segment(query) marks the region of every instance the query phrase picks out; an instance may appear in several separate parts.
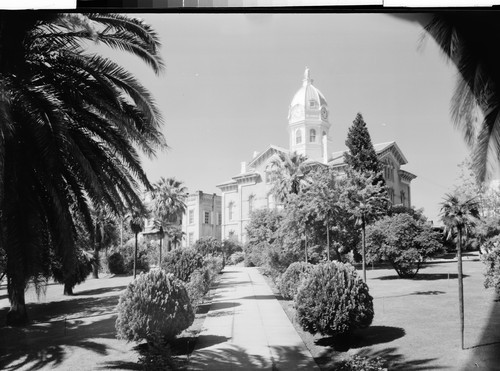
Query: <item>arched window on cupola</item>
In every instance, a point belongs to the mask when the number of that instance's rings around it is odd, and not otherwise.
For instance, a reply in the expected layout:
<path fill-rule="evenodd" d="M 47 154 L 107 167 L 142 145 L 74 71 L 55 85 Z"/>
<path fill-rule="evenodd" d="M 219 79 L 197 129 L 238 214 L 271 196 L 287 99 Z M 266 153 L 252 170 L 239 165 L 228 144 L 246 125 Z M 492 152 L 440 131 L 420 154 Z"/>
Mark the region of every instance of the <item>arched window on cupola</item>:
<path fill-rule="evenodd" d="M 296 139 L 296 144 L 301 144 L 302 142 L 302 133 L 300 129 L 297 129 L 295 133 Z"/>
<path fill-rule="evenodd" d="M 310 132 L 310 138 L 309 138 L 310 140 L 308 141 L 312 142 L 316 142 L 316 131 L 315 129 L 311 129 Z"/>

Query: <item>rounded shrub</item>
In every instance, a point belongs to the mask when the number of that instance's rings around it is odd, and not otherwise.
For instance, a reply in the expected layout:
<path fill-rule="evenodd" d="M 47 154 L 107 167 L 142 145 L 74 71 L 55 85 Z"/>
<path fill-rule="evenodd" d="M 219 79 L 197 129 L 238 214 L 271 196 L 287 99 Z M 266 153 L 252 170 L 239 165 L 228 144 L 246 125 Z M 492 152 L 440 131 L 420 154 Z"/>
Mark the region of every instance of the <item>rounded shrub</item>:
<path fill-rule="evenodd" d="M 172 274 L 176 277 L 185 282 L 188 282 L 192 273 L 203 266 L 203 256 L 193 248 L 181 248 L 168 252 L 163 260 L 161 264 L 161 268 Z"/>
<path fill-rule="evenodd" d="M 172 275 L 161 270 L 157 270 L 140 275 L 137 279 L 130 283 L 125 291 L 120 297 L 117 309 L 118 315 L 115 326 L 118 338 L 133 341 L 146 340 L 151 343 L 171 340 L 194 322 L 194 312 L 184 284 Z"/>
<path fill-rule="evenodd" d="M 203 266 L 208 268 L 210 272 L 214 277 L 218 275 L 223 270 L 224 266 L 223 258 L 219 256 L 214 256 L 208 255 L 210 256 L 206 256 L 203 260 Z"/>
<path fill-rule="evenodd" d="M 374 317 L 373 300 L 369 293 L 368 287 L 357 274 L 352 265 L 338 262 L 329 262 L 315 266 L 308 276 L 302 283 L 295 298 L 295 305 L 299 322 L 303 329 L 313 334 L 318 333 L 335 337 L 348 335 L 353 329 L 369 327 Z"/>
<path fill-rule="evenodd" d="M 123 255 L 118 252 L 116 252 L 108 256 L 108 267 L 111 274 L 124 274 L 125 272 L 125 263 Z"/>
<path fill-rule="evenodd" d="M 229 259 L 231 265 L 236 265 L 244 261 L 245 259 L 245 255 L 243 251 L 237 251 L 237 252 L 232 253 Z"/>
<path fill-rule="evenodd" d="M 193 307 L 196 308 L 200 305 L 203 300 L 204 295 L 209 291 L 212 280 L 211 274 L 208 268 L 204 267 L 203 268 L 195 270 L 191 276 L 189 281 L 186 285 L 187 292 L 190 299 Z"/>
<path fill-rule="evenodd" d="M 308 275 L 313 268 L 312 264 L 304 262 L 295 262 L 291 264 L 280 278 L 278 286 L 281 294 L 284 298 L 289 300 L 294 298 L 297 293 L 299 287 L 302 282 Z"/>

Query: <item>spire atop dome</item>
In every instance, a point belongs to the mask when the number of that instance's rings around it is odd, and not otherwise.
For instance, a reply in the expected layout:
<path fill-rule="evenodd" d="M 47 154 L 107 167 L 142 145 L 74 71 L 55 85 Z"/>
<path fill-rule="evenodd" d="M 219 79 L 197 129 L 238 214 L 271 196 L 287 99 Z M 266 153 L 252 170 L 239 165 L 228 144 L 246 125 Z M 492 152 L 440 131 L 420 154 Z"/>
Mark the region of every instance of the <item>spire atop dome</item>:
<path fill-rule="evenodd" d="M 304 74 L 303 82 L 303 86 L 305 86 L 311 84 L 312 84 L 313 80 L 310 77 L 310 71 L 309 67 L 306 66 Z"/>

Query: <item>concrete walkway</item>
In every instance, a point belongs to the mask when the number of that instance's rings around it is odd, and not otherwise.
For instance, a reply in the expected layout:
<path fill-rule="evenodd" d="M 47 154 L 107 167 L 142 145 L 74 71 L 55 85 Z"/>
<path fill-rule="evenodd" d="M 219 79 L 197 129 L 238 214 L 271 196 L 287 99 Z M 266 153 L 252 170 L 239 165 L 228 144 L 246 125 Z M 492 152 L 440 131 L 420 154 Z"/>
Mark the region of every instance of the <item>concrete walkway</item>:
<path fill-rule="evenodd" d="M 214 295 L 214 299 L 206 318 L 195 349 L 191 356 L 188 369 L 194 370 L 319 370 L 310 353 L 295 330 L 293 326 L 261 274 L 254 268 L 235 267 L 231 266 L 225 269 Z"/>

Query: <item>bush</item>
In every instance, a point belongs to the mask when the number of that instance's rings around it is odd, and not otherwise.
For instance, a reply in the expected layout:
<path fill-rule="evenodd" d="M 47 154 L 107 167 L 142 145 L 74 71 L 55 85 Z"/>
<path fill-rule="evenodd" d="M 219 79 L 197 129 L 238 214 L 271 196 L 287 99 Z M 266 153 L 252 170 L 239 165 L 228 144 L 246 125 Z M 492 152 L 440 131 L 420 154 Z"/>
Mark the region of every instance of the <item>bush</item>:
<path fill-rule="evenodd" d="M 496 293 L 500 295 L 500 248 L 496 247 L 489 252 L 481 255 L 481 259 L 486 266 L 485 279 L 484 284 L 485 288 L 495 288 Z"/>
<path fill-rule="evenodd" d="M 378 357 L 373 359 L 356 355 L 352 355 L 349 359 L 343 361 L 337 366 L 336 370 L 341 371 L 387 371 L 387 367 L 384 367 L 385 362 L 382 358 Z"/>
<path fill-rule="evenodd" d="M 143 274 L 129 284 L 126 290 L 120 297 L 117 309 L 118 315 L 115 326 L 118 338 L 133 341 L 146 340 L 150 343 L 155 343 L 172 340 L 177 335 L 190 326 L 194 320 L 194 313 L 184 284 L 171 274 L 159 270 Z"/>
<path fill-rule="evenodd" d="M 191 276 L 189 281 L 186 285 L 186 289 L 192 305 L 195 310 L 202 302 L 205 295 L 209 290 L 212 282 L 212 277 L 209 270 L 205 267 L 195 270 Z"/>
<path fill-rule="evenodd" d="M 163 260 L 161 264 L 161 268 L 172 274 L 183 281 L 188 282 L 192 273 L 197 269 L 202 268 L 203 264 L 203 259 L 202 255 L 195 250 L 191 248 L 181 248 L 168 252 Z"/>
<path fill-rule="evenodd" d="M 111 274 L 124 274 L 125 272 L 125 264 L 124 260 L 123 255 L 118 252 L 116 252 L 108 256 L 107 261 L 108 259 L 108 267 Z"/>
<path fill-rule="evenodd" d="M 211 274 L 214 278 L 222 271 L 224 267 L 223 262 L 223 258 L 218 256 L 213 256 L 209 255 L 203 259 L 203 266 L 208 268 Z"/>
<path fill-rule="evenodd" d="M 369 294 L 368 287 L 357 274 L 353 266 L 337 262 L 329 262 L 315 266 L 308 276 L 300 286 L 295 299 L 295 305 L 299 322 L 303 329 L 313 334 L 319 333 L 323 335 L 329 335 L 334 337 L 347 335 L 354 329 L 367 327 L 371 324 L 374 315 L 372 298 Z"/>
<path fill-rule="evenodd" d="M 239 251 L 232 254 L 229 259 L 231 265 L 236 265 L 245 260 L 245 254 L 241 251 Z"/>
<path fill-rule="evenodd" d="M 286 299 L 293 299 L 297 293 L 299 287 L 301 283 L 307 276 L 313 268 L 313 264 L 302 262 L 293 262 L 287 269 L 281 277 L 278 285 L 281 295 Z"/>
<path fill-rule="evenodd" d="M 149 266 L 149 262 L 148 255 L 146 250 L 140 250 L 142 251 L 138 251 L 138 255 L 136 265 L 136 271 L 139 272 L 148 272 L 150 267 Z M 134 261 L 134 254 L 131 254 L 124 258 L 125 262 L 125 269 L 127 274 L 129 274 L 133 273 Z"/>

